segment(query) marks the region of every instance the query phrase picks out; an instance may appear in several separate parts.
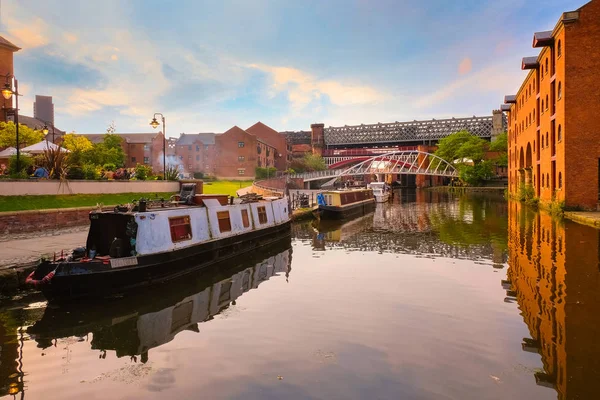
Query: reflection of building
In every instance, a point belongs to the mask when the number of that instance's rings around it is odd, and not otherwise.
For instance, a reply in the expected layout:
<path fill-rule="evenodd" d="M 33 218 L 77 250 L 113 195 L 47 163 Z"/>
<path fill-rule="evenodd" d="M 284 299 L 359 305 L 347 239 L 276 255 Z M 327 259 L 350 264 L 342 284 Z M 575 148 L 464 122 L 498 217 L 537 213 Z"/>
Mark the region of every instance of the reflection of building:
<path fill-rule="evenodd" d="M 600 0 L 592 0 L 577 10 L 563 13 L 552 31 L 538 32 L 533 35 L 533 47 L 541 49 L 537 56 L 523 58 L 521 68 L 530 71 L 515 95 L 506 96 L 503 109 L 508 111 L 509 157 L 509 187 L 512 194 L 517 195 L 520 185 L 531 185 L 542 202 L 550 202 L 555 198 L 560 201 L 565 201 L 567 206 L 581 206 L 594 209 L 599 201 L 600 171 L 600 142 L 598 138 L 598 113 L 600 109 L 600 82 L 597 77 L 600 54 L 596 49 L 600 36 Z"/>
<path fill-rule="evenodd" d="M 200 287 L 196 287 L 196 280 L 187 278 L 182 287 L 164 286 L 161 290 L 163 296 L 153 299 L 153 304 L 148 304 L 147 298 L 140 299 L 140 303 L 127 304 L 122 307 L 114 307 L 114 311 L 102 310 L 104 319 L 87 309 L 78 310 L 81 314 L 71 312 L 47 310 L 42 320 L 27 331 L 38 341 L 40 347 L 48 346 L 51 339 L 74 335 L 85 335 L 89 330 L 93 332 L 92 348 L 100 350 L 115 350 L 118 357 L 140 355 L 143 362 L 148 360 L 148 351 L 171 341 L 179 333 L 185 330 L 198 331 L 198 323 L 210 320 L 235 302 L 243 293 L 256 288 L 263 282 L 282 273 L 288 276 L 291 268 L 291 253 L 288 240 L 287 245 L 288 249 L 267 258 L 252 266 L 242 269 L 244 265 L 236 268 L 228 278 L 222 279 L 221 270 L 215 270 L 212 276 L 205 277 Z M 73 325 L 78 331 L 74 333 Z M 195 293 L 186 295 L 190 291 Z M 277 251 L 276 247 L 271 253 Z"/>
<path fill-rule="evenodd" d="M 531 338 L 523 338 L 523 351 L 539 352 L 542 358 L 544 372 L 535 373 L 537 384 L 556 388 L 559 394 L 558 399 L 595 399 L 600 391 L 600 341 L 600 272 L 599 268 L 600 250 L 600 230 L 565 221 L 566 227 L 546 214 L 535 213 L 515 202 L 509 205 L 509 263 L 507 288 L 509 297 L 516 298 L 525 322 L 530 330 Z"/>

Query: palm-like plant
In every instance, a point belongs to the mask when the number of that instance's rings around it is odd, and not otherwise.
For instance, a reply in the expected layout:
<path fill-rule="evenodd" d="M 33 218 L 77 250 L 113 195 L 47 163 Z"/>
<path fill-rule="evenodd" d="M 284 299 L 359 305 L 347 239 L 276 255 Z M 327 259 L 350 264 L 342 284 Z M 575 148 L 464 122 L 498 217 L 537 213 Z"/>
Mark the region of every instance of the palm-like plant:
<path fill-rule="evenodd" d="M 43 166 L 48 170 L 50 180 L 51 179 L 58 179 L 65 180 L 70 167 L 70 162 L 68 157 L 68 153 L 64 151 L 59 147 L 54 148 L 48 148 L 44 151 L 42 161 Z"/>
<path fill-rule="evenodd" d="M 180 171 L 179 166 L 175 165 L 168 165 L 166 168 L 165 175 L 164 179 L 170 181 L 174 181 L 178 180 L 179 175 Z"/>

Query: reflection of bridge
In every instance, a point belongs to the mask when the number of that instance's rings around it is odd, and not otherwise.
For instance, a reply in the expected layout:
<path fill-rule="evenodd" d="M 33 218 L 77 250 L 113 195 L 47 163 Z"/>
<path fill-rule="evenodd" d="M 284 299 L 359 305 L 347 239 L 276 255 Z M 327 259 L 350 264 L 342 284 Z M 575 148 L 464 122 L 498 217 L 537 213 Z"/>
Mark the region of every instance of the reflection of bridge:
<path fill-rule="evenodd" d="M 367 158 L 356 164 L 347 168 L 328 169 L 328 170 L 296 174 L 292 175 L 291 178 L 302 178 L 305 182 L 310 181 L 330 179 L 334 181 L 341 177 L 346 176 L 371 175 L 378 174 L 386 175 L 390 174 L 399 175 L 403 174 L 412 175 L 427 175 L 445 177 L 456 177 L 458 174 L 456 169 L 446 161 L 436 155 L 421 151 L 415 150 L 405 150 L 403 151 L 395 151 Z"/>

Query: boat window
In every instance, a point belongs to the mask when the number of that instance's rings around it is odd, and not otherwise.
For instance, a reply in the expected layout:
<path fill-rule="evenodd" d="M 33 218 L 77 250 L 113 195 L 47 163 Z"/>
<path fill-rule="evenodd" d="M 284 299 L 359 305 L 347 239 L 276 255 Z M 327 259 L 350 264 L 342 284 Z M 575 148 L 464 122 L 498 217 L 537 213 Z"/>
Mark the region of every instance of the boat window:
<path fill-rule="evenodd" d="M 181 241 L 188 240 L 192 238 L 192 233 L 190 221 L 190 216 L 183 216 L 181 217 L 175 217 L 169 218 L 169 221 L 171 237 L 173 243 Z"/>
<path fill-rule="evenodd" d="M 242 209 L 241 212 L 243 224 L 244 227 L 247 228 L 250 226 L 248 212 L 246 209 Z"/>
<path fill-rule="evenodd" d="M 230 218 L 229 211 L 219 211 L 218 213 L 217 211 L 217 216 L 219 224 L 219 228 L 220 232 L 227 232 L 231 231 L 231 223 Z"/>
<path fill-rule="evenodd" d="M 267 223 L 267 219 L 266 208 L 263 206 L 261 206 L 257 208 L 259 222 L 260 224 L 264 224 Z"/>
<path fill-rule="evenodd" d="M 189 301 L 178 305 L 173 309 L 172 314 L 171 329 L 171 333 L 174 333 L 178 331 L 182 328 L 190 324 L 193 310 L 193 301 Z"/>

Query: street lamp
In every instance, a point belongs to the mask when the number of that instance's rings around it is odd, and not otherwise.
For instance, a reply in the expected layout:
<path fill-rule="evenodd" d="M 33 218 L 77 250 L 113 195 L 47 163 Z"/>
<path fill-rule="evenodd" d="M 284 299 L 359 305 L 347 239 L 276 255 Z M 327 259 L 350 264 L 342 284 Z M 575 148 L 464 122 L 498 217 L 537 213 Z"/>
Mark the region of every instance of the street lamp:
<path fill-rule="evenodd" d="M 17 172 L 20 172 L 20 157 L 19 134 L 18 111 L 18 99 L 19 95 L 18 90 L 18 81 L 15 76 L 9 73 L 5 76 L 6 80 L 5 85 L 1 92 L 3 97 L 7 100 L 11 99 L 14 94 L 15 98 L 14 119 L 16 134 L 16 168 Z M 12 81 L 14 81 L 14 91 L 12 85 Z"/>
<path fill-rule="evenodd" d="M 53 123 L 46 121 L 40 119 L 40 121 L 44 123 L 44 125 L 42 129 L 42 133 L 45 135 L 47 135 L 49 131 L 48 126 L 49 124 L 52 128 L 52 143 L 56 142 L 55 141 L 55 127 Z"/>
<path fill-rule="evenodd" d="M 161 117 L 163 129 L 162 134 L 163 132 L 163 180 L 166 180 L 166 141 L 165 122 L 165 118 L 163 114 L 161 113 L 154 113 L 153 119 L 150 123 L 150 124 L 155 130 L 160 124 L 157 120 L 157 114 Z"/>

